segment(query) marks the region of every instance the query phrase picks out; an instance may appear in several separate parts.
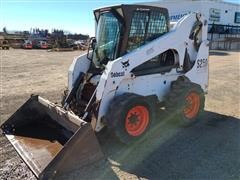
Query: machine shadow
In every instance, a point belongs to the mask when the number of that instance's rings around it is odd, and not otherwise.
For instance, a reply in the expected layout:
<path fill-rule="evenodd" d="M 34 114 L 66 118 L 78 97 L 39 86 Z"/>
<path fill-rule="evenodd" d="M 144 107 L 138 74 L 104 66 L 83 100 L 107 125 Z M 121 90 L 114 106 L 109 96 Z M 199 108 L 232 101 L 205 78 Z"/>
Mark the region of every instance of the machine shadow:
<path fill-rule="evenodd" d="M 209 55 L 220 56 L 225 56 L 229 55 L 229 53 L 221 51 L 215 51 L 211 50 L 209 53 Z"/>
<path fill-rule="evenodd" d="M 108 159 L 111 166 L 139 177 L 150 179 L 219 179 L 235 179 L 240 176 L 240 162 L 238 157 L 240 157 L 240 119 L 212 112 L 205 111 L 199 121 L 191 127 L 181 127 L 178 123 L 166 118 L 163 120 L 154 124 L 151 132 L 147 135 L 146 139 L 140 141 L 130 146 L 127 146 L 120 143 L 107 131 L 98 136 L 103 152 Z"/>

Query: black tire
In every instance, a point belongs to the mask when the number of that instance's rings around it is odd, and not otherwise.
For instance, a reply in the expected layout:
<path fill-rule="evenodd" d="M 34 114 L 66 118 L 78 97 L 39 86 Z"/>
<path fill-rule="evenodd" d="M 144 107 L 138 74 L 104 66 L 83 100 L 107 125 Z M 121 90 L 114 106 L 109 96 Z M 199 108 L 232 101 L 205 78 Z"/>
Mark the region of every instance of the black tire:
<path fill-rule="evenodd" d="M 106 117 L 107 124 L 110 129 L 120 141 L 126 144 L 129 144 L 141 138 L 145 135 L 149 128 L 152 122 L 155 117 L 156 111 L 156 100 L 153 98 L 149 98 L 130 93 L 126 93 L 124 94 L 119 96 L 113 99 L 109 106 L 109 108 Z M 127 130 L 125 123 L 126 123 L 127 119 L 128 112 L 137 106 L 140 107 L 138 106 L 144 107 L 145 110 L 147 110 L 149 119 L 148 123 L 146 127 L 142 133 L 136 136 L 131 135 Z M 137 117 L 139 116 L 134 116 Z"/>
<path fill-rule="evenodd" d="M 191 125 L 197 121 L 202 114 L 204 109 L 205 99 L 204 93 L 200 85 L 190 82 L 188 79 L 180 78 L 177 80 L 171 83 L 171 89 L 165 101 L 166 110 L 169 114 L 169 116 L 171 116 L 175 119 L 180 120 L 180 122 L 183 126 L 187 126 Z M 190 97 L 192 96 L 198 100 L 190 102 L 186 99 Z M 189 110 L 191 111 L 187 113 L 187 106 L 193 107 L 194 110 Z M 196 105 L 191 105 L 193 104 L 198 104 Z"/>

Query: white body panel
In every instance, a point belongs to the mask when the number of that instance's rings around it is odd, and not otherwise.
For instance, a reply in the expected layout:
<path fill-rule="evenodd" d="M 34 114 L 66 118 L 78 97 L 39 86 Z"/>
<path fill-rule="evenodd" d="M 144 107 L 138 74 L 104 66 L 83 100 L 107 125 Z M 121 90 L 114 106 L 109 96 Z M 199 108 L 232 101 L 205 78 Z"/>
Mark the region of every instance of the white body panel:
<path fill-rule="evenodd" d="M 68 73 L 68 90 L 70 91 L 72 89 L 75 82 L 78 77 L 80 72 L 86 73 L 88 70 L 90 66 L 90 62 L 91 63 L 89 59 L 87 59 L 87 55 L 86 53 L 80 56 L 75 58 L 69 68 Z"/>
<path fill-rule="evenodd" d="M 209 58 L 208 60 L 209 53 L 208 55 L 209 50 L 208 41 L 204 41 L 201 45 L 198 51 L 202 53 L 198 53 L 196 62 L 190 71 L 189 71 L 184 75 L 187 77 L 193 82 L 200 85 L 205 92 L 206 93 L 207 93 L 208 87 L 208 79 L 209 71 L 208 62 Z"/>
<path fill-rule="evenodd" d="M 169 91 L 172 80 L 173 82 L 178 76 L 178 72 L 177 74 L 176 70 L 172 70 L 171 72 L 163 74 L 157 74 L 147 75 L 135 77 L 129 79 L 125 79 L 119 84 L 119 88 L 116 91 L 116 96 L 120 95 L 126 92 L 133 93 L 145 96 L 149 96 L 154 94 L 158 96 L 159 101 L 163 101 L 163 98 Z"/>

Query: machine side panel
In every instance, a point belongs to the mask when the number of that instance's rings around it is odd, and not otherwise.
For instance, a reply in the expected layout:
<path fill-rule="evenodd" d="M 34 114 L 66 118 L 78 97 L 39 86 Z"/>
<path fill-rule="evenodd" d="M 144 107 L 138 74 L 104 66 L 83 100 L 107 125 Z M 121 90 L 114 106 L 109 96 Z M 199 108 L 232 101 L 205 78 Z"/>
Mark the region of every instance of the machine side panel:
<path fill-rule="evenodd" d="M 74 84 L 80 73 L 81 72 L 86 73 L 88 70 L 90 66 L 90 62 L 91 63 L 89 59 L 88 60 L 87 55 L 86 53 L 80 56 L 75 58 L 72 63 L 70 67 L 69 66 L 68 75 L 68 90 L 71 91 L 71 88 L 72 90 Z"/>

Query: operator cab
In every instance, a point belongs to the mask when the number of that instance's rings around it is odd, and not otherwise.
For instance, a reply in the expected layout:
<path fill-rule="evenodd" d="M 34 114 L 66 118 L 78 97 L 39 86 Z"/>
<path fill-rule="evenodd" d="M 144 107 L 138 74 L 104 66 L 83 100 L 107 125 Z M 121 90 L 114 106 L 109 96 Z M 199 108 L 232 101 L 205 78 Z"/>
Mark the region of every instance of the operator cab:
<path fill-rule="evenodd" d="M 169 32 L 169 19 L 168 10 L 164 8 L 148 6 L 140 5 L 119 5 L 95 10 L 94 12 L 96 23 L 96 36 L 95 45 L 92 45 L 93 49 L 93 57 L 92 57 L 95 67 L 102 69 L 108 62 L 118 58 L 129 52 L 130 52 L 145 44 L 146 44 L 168 32 Z"/>

